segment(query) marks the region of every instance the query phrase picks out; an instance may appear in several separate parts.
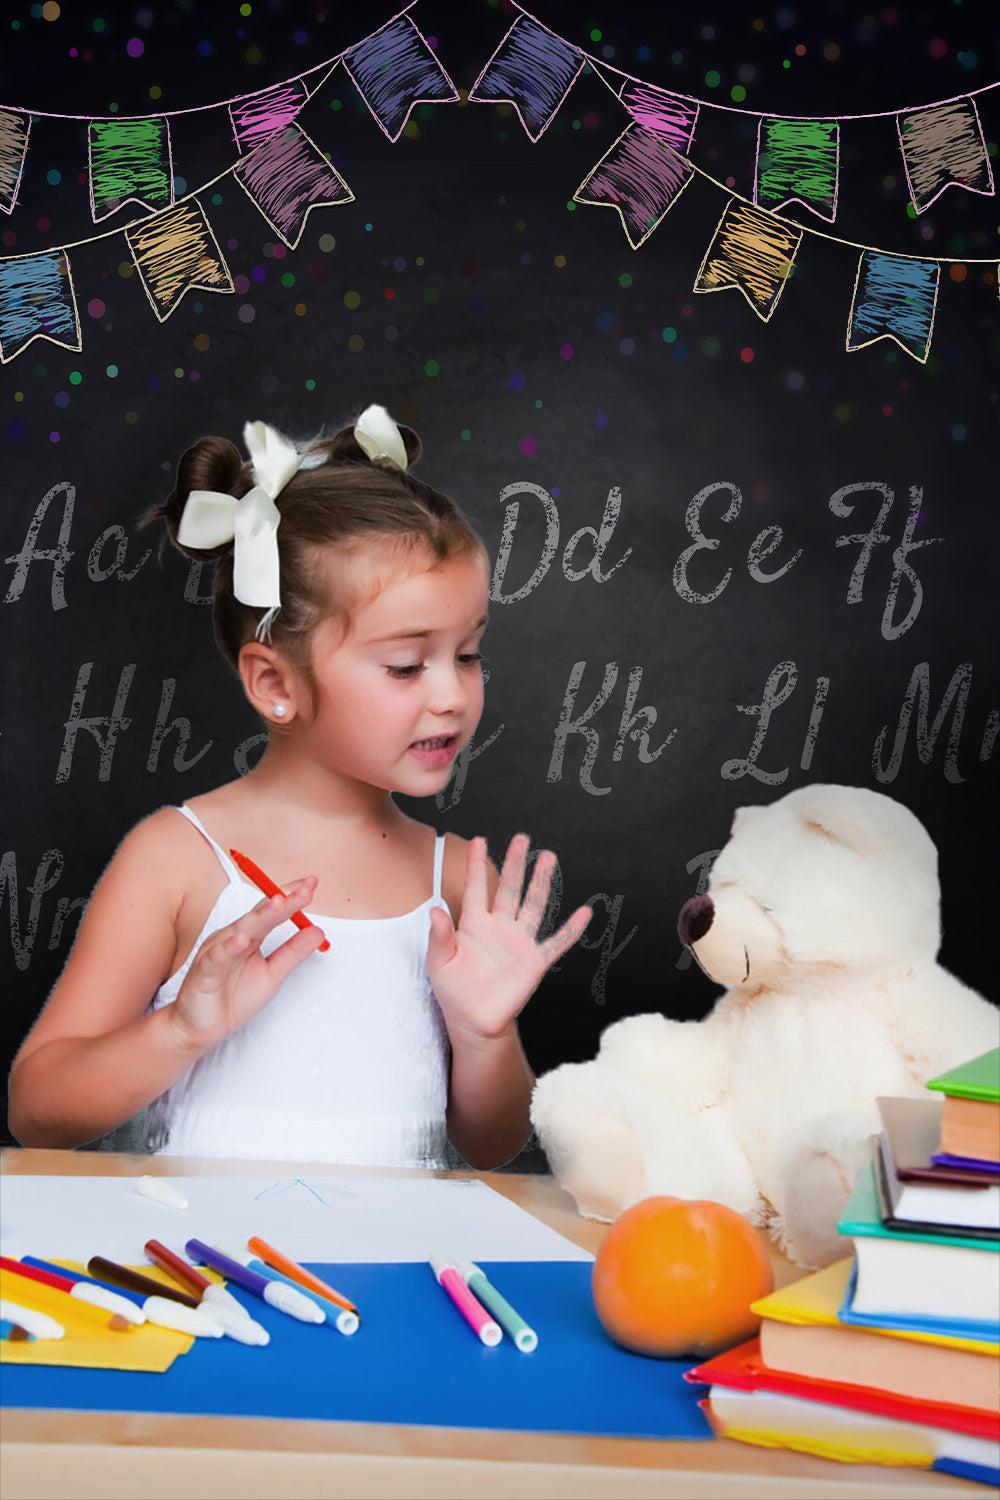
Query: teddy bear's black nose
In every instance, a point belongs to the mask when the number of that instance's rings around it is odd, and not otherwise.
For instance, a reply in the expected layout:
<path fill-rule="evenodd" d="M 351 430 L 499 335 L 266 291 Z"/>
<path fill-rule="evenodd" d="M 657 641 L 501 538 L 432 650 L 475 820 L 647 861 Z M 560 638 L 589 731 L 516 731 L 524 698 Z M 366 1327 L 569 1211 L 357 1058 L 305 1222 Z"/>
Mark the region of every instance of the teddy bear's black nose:
<path fill-rule="evenodd" d="M 690 947 L 708 932 L 714 919 L 714 903 L 709 895 L 701 895 L 689 899 L 682 908 L 678 920 L 678 932 L 682 943 L 686 946 Z"/>

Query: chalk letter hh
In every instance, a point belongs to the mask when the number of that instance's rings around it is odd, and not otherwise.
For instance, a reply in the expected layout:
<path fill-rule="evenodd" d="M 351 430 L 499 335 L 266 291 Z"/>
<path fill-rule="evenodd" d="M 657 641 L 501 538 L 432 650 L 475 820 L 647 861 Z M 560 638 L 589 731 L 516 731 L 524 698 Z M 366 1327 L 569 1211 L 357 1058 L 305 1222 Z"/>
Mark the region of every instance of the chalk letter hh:
<path fill-rule="evenodd" d="M 66 782 L 70 775 L 77 734 L 83 729 L 92 736 L 100 749 L 98 779 L 103 782 L 109 781 L 117 740 L 120 732 L 129 728 L 131 720 L 125 717 L 124 711 L 137 664 L 128 662 L 121 671 L 112 714 L 108 716 L 80 717 L 94 663 L 86 662 L 79 669 L 69 718 L 64 725 L 64 739 L 55 780 L 57 784 Z"/>

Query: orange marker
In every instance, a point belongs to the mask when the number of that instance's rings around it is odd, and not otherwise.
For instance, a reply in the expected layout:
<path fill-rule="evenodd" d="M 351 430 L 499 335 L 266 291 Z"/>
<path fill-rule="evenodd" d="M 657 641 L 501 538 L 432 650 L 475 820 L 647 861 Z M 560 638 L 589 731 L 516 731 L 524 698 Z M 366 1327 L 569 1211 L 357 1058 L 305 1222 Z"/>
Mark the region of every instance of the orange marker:
<path fill-rule="evenodd" d="M 313 1274 L 268 1244 L 258 1237 L 254 1236 L 248 1239 L 247 1244 L 248 1248 L 255 1253 L 266 1266 L 281 1273 L 301 1286 L 325 1298 L 346 1311 L 357 1313 L 357 1308 L 352 1302 Z"/>
<path fill-rule="evenodd" d="M 229 853 L 240 870 L 268 897 L 284 894 L 279 886 L 252 861 L 237 850 L 231 848 Z M 317 926 L 300 911 L 292 914 L 290 920 L 303 931 Z M 327 951 L 331 945 L 325 936 L 318 951 Z"/>

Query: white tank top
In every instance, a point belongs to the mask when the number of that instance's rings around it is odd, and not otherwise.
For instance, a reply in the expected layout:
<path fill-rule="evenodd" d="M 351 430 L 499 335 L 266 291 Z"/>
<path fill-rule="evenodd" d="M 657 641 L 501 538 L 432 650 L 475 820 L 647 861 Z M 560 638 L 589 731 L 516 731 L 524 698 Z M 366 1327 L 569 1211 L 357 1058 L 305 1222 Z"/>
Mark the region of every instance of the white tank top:
<path fill-rule="evenodd" d="M 445 835 L 436 836 L 432 896 L 412 912 L 388 919 L 347 919 L 309 915 L 330 940 L 330 951 L 313 954 L 289 976 L 266 1009 L 202 1057 L 147 1110 L 143 1148 L 152 1152 L 415 1167 L 445 1166 L 449 1050 L 445 1025 L 427 976 L 426 955 L 432 907 L 448 908 L 440 893 Z M 228 878 L 187 961 L 158 991 L 149 1008 L 158 1009 L 174 1000 L 199 946 L 210 934 L 249 911 L 261 898 L 188 807 L 179 808 L 213 848 Z M 291 922 L 278 927 L 261 948 L 266 954 L 294 932 Z"/>

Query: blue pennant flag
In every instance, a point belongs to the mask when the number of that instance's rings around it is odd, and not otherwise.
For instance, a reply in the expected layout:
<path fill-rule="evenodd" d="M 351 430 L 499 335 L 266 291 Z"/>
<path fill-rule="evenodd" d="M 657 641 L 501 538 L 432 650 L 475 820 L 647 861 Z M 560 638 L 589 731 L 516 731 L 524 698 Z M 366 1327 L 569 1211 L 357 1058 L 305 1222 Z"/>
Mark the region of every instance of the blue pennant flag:
<path fill-rule="evenodd" d="M 922 363 L 926 361 L 930 346 L 941 266 L 936 261 L 924 261 L 866 250 L 860 258 L 845 348 L 851 352 L 885 337 L 894 339 L 907 352 Z"/>
<path fill-rule="evenodd" d="M 546 30 L 530 17 L 522 16 L 517 19 L 473 86 L 468 98 L 474 102 L 511 102 L 516 107 L 528 136 L 536 142 L 556 113 L 570 87 L 584 66 L 584 55 L 563 39 Z"/>
<path fill-rule="evenodd" d="M 12 359 L 36 338 L 44 338 L 73 351 L 81 350 L 82 342 L 68 258 L 62 249 L 16 259 L 0 261 L 0 362 L 5 363 Z"/>

